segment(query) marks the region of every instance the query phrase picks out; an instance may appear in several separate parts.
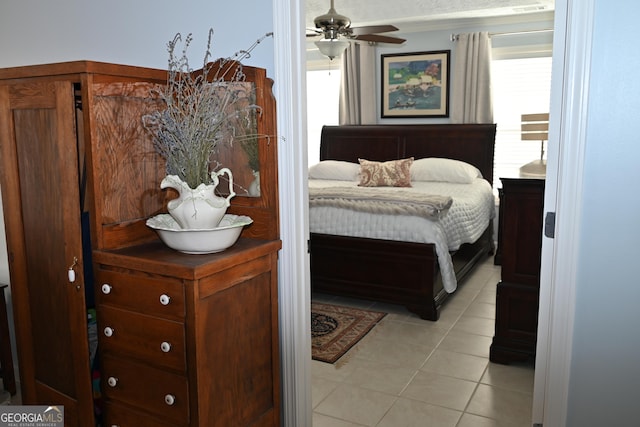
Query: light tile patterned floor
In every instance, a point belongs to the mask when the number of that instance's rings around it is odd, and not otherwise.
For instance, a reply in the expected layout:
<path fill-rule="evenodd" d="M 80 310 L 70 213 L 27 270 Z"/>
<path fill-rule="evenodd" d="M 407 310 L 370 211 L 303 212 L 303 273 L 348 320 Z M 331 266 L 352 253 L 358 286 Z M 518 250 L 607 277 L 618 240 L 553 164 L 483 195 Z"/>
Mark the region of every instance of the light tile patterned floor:
<path fill-rule="evenodd" d="M 493 364 L 488 360 L 489 348 L 494 332 L 495 302 L 495 289 L 500 277 L 500 267 L 493 266 L 493 258 L 488 258 L 446 303 L 437 322 L 424 321 L 401 307 L 323 295 L 313 295 L 314 301 L 339 303 L 388 312 L 387 316 L 359 343 L 334 365 L 312 361 L 312 381 L 313 427 L 430 427 L 530 427 L 534 373 L 533 362 L 508 365 Z"/>

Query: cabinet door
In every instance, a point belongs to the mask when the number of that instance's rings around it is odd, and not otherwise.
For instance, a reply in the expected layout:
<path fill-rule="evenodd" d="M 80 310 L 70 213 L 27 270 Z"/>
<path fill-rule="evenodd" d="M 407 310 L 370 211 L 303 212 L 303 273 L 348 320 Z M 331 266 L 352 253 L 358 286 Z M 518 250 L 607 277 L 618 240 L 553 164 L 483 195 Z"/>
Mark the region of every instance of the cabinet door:
<path fill-rule="evenodd" d="M 69 82 L 33 81 L 24 80 L 20 84 L 0 85 L 0 145 L 2 189 L 4 213 L 21 379 L 22 397 L 25 404 L 64 405 L 67 426 L 89 426 L 94 424 L 87 330 L 87 320 L 82 264 L 82 240 L 74 98 L 73 85 Z M 69 268 L 75 271 L 75 281 L 70 281 Z"/>

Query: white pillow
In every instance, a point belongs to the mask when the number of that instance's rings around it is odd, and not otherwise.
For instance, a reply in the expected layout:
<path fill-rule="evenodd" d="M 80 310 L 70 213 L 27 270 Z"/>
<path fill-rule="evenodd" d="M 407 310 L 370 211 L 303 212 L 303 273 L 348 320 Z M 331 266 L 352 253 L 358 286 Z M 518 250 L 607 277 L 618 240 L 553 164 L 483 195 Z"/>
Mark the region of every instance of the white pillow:
<path fill-rule="evenodd" d="M 411 167 L 411 177 L 412 181 L 433 181 L 457 183 L 471 183 L 477 178 L 482 178 L 481 172 L 474 166 L 462 161 L 444 158 L 424 158 L 415 160 Z"/>
<path fill-rule="evenodd" d="M 360 164 L 343 161 L 331 160 L 324 160 L 310 167 L 309 168 L 309 179 L 339 180 L 342 181 L 353 181 L 357 180 L 360 169 Z"/>

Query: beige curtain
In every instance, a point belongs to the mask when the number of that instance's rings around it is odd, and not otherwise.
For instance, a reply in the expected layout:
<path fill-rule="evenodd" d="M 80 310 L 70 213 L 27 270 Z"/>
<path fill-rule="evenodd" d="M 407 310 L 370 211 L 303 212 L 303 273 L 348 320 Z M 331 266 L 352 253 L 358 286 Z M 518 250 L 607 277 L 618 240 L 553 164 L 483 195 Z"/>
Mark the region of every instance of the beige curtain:
<path fill-rule="evenodd" d="M 451 114 L 451 123 L 493 123 L 493 116 L 490 79 L 491 49 L 489 34 L 485 32 L 458 34 L 455 49 L 455 63 L 453 68 Z"/>
<path fill-rule="evenodd" d="M 342 56 L 341 80 L 339 102 L 339 124 L 343 125 L 354 124 L 376 124 L 375 71 L 375 48 L 367 44 L 351 43 Z"/>

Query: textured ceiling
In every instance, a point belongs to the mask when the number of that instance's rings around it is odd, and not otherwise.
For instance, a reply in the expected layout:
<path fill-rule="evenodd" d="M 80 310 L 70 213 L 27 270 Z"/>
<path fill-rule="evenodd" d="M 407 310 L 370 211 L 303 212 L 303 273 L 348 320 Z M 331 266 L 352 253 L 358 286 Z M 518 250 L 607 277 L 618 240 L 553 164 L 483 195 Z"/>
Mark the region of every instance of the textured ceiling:
<path fill-rule="evenodd" d="M 349 17 L 352 22 L 352 26 L 379 24 L 392 24 L 396 26 L 402 31 L 411 31 L 418 22 L 450 20 L 469 18 L 498 17 L 510 15 L 552 11 L 554 7 L 554 0 L 334 0 L 334 6 L 337 13 Z M 330 0 L 306 0 L 306 27 L 314 28 L 313 19 L 317 16 L 327 13 L 330 6 Z"/>

